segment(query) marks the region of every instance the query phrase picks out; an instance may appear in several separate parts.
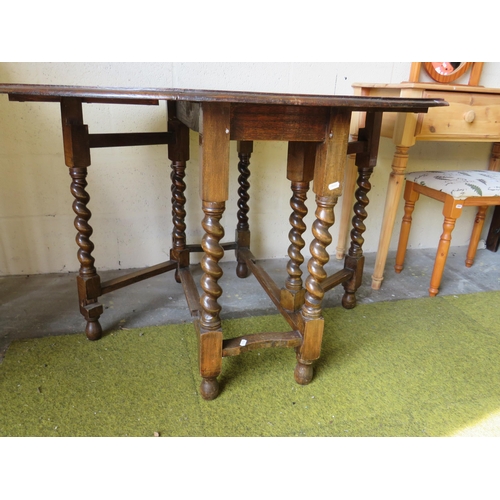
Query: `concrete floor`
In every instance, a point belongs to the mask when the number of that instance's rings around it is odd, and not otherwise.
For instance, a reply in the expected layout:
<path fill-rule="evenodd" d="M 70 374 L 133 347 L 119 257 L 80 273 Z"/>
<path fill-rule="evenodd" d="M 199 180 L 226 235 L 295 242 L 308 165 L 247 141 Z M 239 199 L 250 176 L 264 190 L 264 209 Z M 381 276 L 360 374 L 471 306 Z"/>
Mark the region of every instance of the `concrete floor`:
<path fill-rule="evenodd" d="M 74 273 L 0 277 L 0 361 L 12 340 L 83 332 L 85 324 L 79 312 L 75 278 Z M 105 306 L 101 321 L 104 331 L 124 327 L 129 328 L 191 321 L 181 285 L 175 282 L 172 271 L 102 296 L 99 301 Z M 431 272 L 436 250 L 408 250 L 404 271 L 398 275 L 393 270 L 394 254 L 389 255 L 385 276 L 381 290 L 377 291 L 371 289 L 371 278 L 376 254 L 367 254 L 363 282 L 357 293 L 358 304 L 427 296 Z M 478 250 L 475 264 L 471 269 L 464 266 L 466 247 L 451 248 L 440 290 L 440 295 L 461 294 L 500 289 L 500 253 L 494 253 L 487 250 Z M 224 274 L 220 282 L 224 292 L 220 301 L 223 319 L 276 313 L 275 307 L 252 275 L 243 281 L 235 276 L 235 262 L 222 263 Z M 259 262 L 281 287 L 286 278 L 286 258 Z M 339 306 L 344 289 L 340 286 L 328 292 L 324 302 L 326 307 Z M 100 272 L 101 278 L 105 280 L 130 272 L 130 270 Z M 341 268 L 341 261 L 332 258 L 326 269 L 330 274 Z M 193 275 L 197 283 L 202 273 L 198 266 L 193 266 Z"/>
<path fill-rule="evenodd" d="M 0 364 L 12 340 L 64 334 L 82 334 L 85 324 L 79 312 L 75 279 L 75 273 L 0 277 Z M 169 272 L 102 296 L 99 301 L 105 306 L 101 322 L 104 331 L 121 327 L 130 328 L 191 321 L 181 286 L 175 282 L 173 273 Z M 357 293 L 358 304 L 427 296 L 430 277 L 435 256 L 435 249 L 422 250 L 408 250 L 403 273 L 398 275 L 393 271 L 394 253 L 389 254 L 382 289 L 377 291 L 371 289 L 371 278 L 376 254 L 367 254 L 363 282 Z M 494 253 L 487 250 L 478 250 L 473 268 L 466 268 L 464 264 L 467 247 L 451 248 L 440 289 L 440 295 L 463 294 L 500 289 L 500 252 Z M 276 310 L 270 300 L 252 275 L 243 281 L 235 276 L 235 262 L 222 263 L 224 274 L 220 282 L 224 292 L 221 301 L 223 318 L 234 318 L 252 315 L 275 314 Z M 280 287 L 284 283 L 286 276 L 286 259 L 259 261 Z M 463 430 L 460 435 L 491 435 L 500 436 L 500 416 L 496 416 L 490 425 L 484 422 L 480 430 Z M 344 289 L 340 286 L 328 292 L 323 305 L 330 307 L 339 306 Z M 130 270 L 100 272 L 103 281 L 126 273 Z M 333 258 L 327 266 L 328 275 L 341 268 L 341 262 Z M 193 266 L 194 281 L 199 282 L 200 273 L 199 266 Z"/>

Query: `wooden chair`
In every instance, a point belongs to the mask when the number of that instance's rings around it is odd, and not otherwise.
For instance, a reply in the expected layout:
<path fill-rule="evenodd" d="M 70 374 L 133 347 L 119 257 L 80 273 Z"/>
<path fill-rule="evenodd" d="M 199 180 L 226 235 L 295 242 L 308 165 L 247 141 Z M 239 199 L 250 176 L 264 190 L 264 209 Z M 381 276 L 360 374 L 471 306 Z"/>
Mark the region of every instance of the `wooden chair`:
<path fill-rule="evenodd" d="M 492 205 L 500 205 L 500 172 L 488 171 L 431 171 L 415 172 L 407 174 L 404 196 L 405 202 L 404 212 L 396 258 L 395 272 L 400 273 L 403 269 L 405 256 L 411 225 L 412 215 L 416 202 L 421 194 L 440 201 L 444 203 L 443 212 L 444 217 L 443 232 L 440 239 L 430 283 L 429 295 L 433 297 L 437 294 L 442 277 L 451 241 L 451 234 L 455 226 L 456 220 L 460 217 L 463 207 L 468 206 L 479 207 L 474 224 L 465 262 L 466 267 L 472 267 L 484 222 L 487 208 Z"/>

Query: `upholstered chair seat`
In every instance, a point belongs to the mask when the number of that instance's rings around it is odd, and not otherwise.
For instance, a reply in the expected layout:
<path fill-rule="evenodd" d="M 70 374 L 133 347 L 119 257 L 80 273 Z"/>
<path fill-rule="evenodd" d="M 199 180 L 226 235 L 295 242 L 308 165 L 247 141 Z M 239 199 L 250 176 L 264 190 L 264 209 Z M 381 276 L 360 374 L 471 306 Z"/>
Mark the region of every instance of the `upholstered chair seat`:
<path fill-rule="evenodd" d="M 472 267 L 484 222 L 487 208 L 492 205 L 500 205 L 500 172 L 492 171 L 422 171 L 407 174 L 404 197 L 405 205 L 396 259 L 395 269 L 398 274 L 402 271 L 411 227 L 412 215 L 416 202 L 421 194 L 443 202 L 443 212 L 444 217 L 443 230 L 438 247 L 429 289 L 429 295 L 434 296 L 438 293 L 451 241 L 451 234 L 455 226 L 456 221 L 460 216 L 464 206 L 474 206 L 478 208 L 466 258 L 466 267 Z"/>

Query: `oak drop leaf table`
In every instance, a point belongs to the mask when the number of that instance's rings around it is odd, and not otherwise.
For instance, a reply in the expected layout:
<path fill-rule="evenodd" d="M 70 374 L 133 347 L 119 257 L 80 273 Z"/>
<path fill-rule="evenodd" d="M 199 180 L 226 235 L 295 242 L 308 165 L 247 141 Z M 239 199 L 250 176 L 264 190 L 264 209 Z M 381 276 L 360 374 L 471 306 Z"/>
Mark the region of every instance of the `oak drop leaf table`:
<path fill-rule="evenodd" d="M 325 292 L 340 284 L 344 287 L 343 306 L 350 309 L 356 305 L 355 293 L 361 282 L 364 259 L 362 249 L 370 176 L 376 163 L 383 112 L 426 113 L 429 107 L 448 105 L 443 99 L 430 99 L 303 95 L 172 89 L 104 88 L 8 84 L 0 84 L 0 93 L 8 93 L 10 101 L 29 101 L 56 102 L 60 103 L 65 159 L 71 179 L 80 270 L 77 279 L 80 310 L 86 321 L 86 334 L 89 340 L 99 339 L 103 333 L 99 320 L 104 308 L 97 302 L 101 295 L 164 272 L 174 271 L 176 279 L 183 287 L 199 340 L 199 368 L 202 379 L 200 391 L 203 399 L 214 399 L 219 391 L 217 377 L 221 373 L 223 357 L 237 355 L 250 350 L 267 347 L 290 347 L 296 350 L 295 380 L 301 385 L 312 381 L 314 362 L 320 355 L 323 331 L 322 302 Z M 149 144 L 167 144 L 171 169 L 173 228 L 170 261 L 102 283 L 94 263 L 86 177 L 92 148 Z M 291 184 L 288 278 L 281 288 L 261 268 L 250 250 L 249 206 L 249 167 L 253 141 L 288 141 L 287 177 Z M 237 260 L 236 272 L 241 279 L 253 274 L 290 326 L 290 331 L 258 333 L 237 338 L 223 339 L 219 300 L 223 292 L 218 282 L 222 275 L 219 262 L 226 250 L 235 250 Z M 90 134 L 83 118 L 83 103 L 154 105 L 167 100 L 168 130 L 162 133 Z M 342 191 L 347 154 L 355 155 L 358 177 L 350 246 L 343 269 L 328 277 L 323 267 L 329 260 L 327 249 L 332 239 L 328 231 L 334 222 L 334 207 Z M 189 155 L 189 129 L 200 133 L 200 190 L 204 235 L 200 244 L 187 244 L 185 232 L 185 170 Z M 221 243 L 225 230 L 220 223 L 229 195 L 229 146 L 231 140 L 237 141 L 239 160 L 238 220 L 234 243 Z M 316 203 L 307 279 L 302 280 L 304 217 L 307 212 L 305 201 L 311 181 Z M 203 252 L 201 290 L 200 294 L 189 270 L 190 252 Z M 366 112 L 366 120 L 355 141 L 349 141 L 351 114 L 359 111 Z"/>

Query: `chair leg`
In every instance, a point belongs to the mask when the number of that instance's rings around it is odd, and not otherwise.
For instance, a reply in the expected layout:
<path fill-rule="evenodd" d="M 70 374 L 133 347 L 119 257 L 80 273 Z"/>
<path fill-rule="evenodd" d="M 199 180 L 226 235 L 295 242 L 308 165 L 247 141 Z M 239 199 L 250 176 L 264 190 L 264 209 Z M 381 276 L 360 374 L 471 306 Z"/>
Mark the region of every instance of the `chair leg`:
<path fill-rule="evenodd" d="M 476 252 L 480 237 L 484 224 L 486 212 L 488 207 L 487 206 L 479 207 L 475 220 L 471 237 L 468 249 L 465 263 L 466 267 L 470 267 L 473 265 Z"/>
<path fill-rule="evenodd" d="M 447 217 L 445 216 L 443 227 L 443 232 L 440 239 L 430 283 L 429 294 L 431 297 L 436 296 L 438 292 L 447 258 L 451 241 L 451 234 L 455 226 L 456 220 L 455 218 Z"/>
<path fill-rule="evenodd" d="M 399 273 L 403 270 L 405 257 L 411 226 L 412 218 L 412 214 L 415 208 L 415 204 L 419 197 L 419 194 L 413 190 L 413 183 L 407 181 L 404 196 L 405 201 L 404 214 L 402 221 L 399 240 L 396 257 L 395 272 Z"/>

